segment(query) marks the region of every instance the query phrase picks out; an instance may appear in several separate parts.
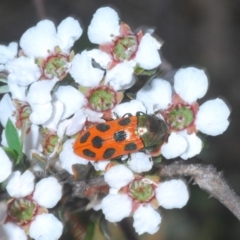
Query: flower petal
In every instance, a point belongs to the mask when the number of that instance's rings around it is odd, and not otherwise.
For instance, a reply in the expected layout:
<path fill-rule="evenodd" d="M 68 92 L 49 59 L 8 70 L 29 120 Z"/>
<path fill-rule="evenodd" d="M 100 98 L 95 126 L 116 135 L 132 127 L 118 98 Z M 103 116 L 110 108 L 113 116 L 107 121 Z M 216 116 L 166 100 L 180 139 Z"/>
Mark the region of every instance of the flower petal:
<path fill-rule="evenodd" d="M 139 152 L 131 154 L 130 161 L 128 161 L 128 165 L 131 170 L 138 173 L 145 172 L 151 170 L 153 165 L 153 161 L 152 161 L 150 156 L 146 154 L 141 152 Z"/>
<path fill-rule="evenodd" d="M 19 84 L 9 83 L 8 84 L 9 90 L 12 96 L 12 99 L 16 99 L 20 101 L 26 101 L 26 93 L 27 87 L 18 85 Z"/>
<path fill-rule="evenodd" d="M 160 205 L 166 209 L 179 208 L 181 208 L 186 205 L 187 202 L 189 198 L 189 192 L 186 183 L 182 180 L 177 180 L 173 179 L 175 180 L 166 181 L 159 184 L 155 191 L 156 191 L 156 197 Z"/>
<path fill-rule="evenodd" d="M 37 216 L 36 217 L 32 222 L 30 226 L 29 233 L 30 237 L 36 240 L 55 240 L 59 239 L 62 234 L 63 228 L 63 224 L 52 214 L 48 214 L 44 213 Z"/>
<path fill-rule="evenodd" d="M 189 67 L 187 68 L 182 68 L 177 71 L 174 77 L 174 88 L 177 94 L 185 101 L 190 104 L 194 102 L 198 99 L 203 97 L 206 93 L 208 88 L 208 80 L 206 75 L 204 71 L 193 67 Z"/>
<path fill-rule="evenodd" d="M 0 64 L 4 64 L 8 62 L 8 61 L 12 59 L 17 55 L 18 45 L 16 42 L 10 42 L 8 46 L 0 45 Z"/>
<path fill-rule="evenodd" d="M 138 50 L 136 54 L 135 60 L 140 67 L 146 69 L 146 70 L 150 70 L 155 68 L 159 66 L 161 63 L 160 55 L 158 51 L 160 49 L 161 45 L 159 42 L 148 33 L 146 33 L 142 38 L 139 45 Z"/>
<path fill-rule="evenodd" d="M 6 154 L 2 148 L 0 146 L 0 167 L 1 165 L 0 170 L 0 183 L 4 181 L 8 178 L 12 171 L 12 162 L 11 162 Z"/>
<path fill-rule="evenodd" d="M 5 66 L 6 70 L 9 72 L 8 79 L 9 83 L 13 83 L 17 84 L 21 86 L 27 86 L 36 81 L 40 78 L 41 74 L 42 74 L 40 68 L 35 64 L 34 60 L 23 56 L 19 56 L 21 57 L 12 60 L 8 62 Z"/>
<path fill-rule="evenodd" d="M 58 40 L 56 36 L 56 29 L 52 21 L 46 20 L 44 20 L 39 22 L 36 26 L 29 29 L 23 34 L 20 40 L 20 45 L 26 55 L 32 57 L 46 57 L 49 55 L 49 51 L 53 52 L 54 48 L 58 45 Z"/>
<path fill-rule="evenodd" d="M 83 158 L 76 155 L 73 151 L 73 143 L 77 140 L 73 139 L 69 139 L 63 144 L 63 148 L 60 154 L 59 155 L 59 159 L 61 167 L 68 171 L 71 174 L 73 174 L 72 167 L 73 164 L 83 164 L 85 165 L 89 163 L 89 161 Z"/>
<path fill-rule="evenodd" d="M 132 208 L 132 202 L 129 196 L 125 194 L 108 194 L 102 201 L 102 211 L 105 216 L 106 219 L 110 222 L 118 222 L 122 220 L 124 218 L 129 216 L 131 212 Z"/>
<path fill-rule="evenodd" d="M 187 147 L 185 151 L 180 157 L 185 160 L 186 160 L 195 156 L 201 152 L 203 145 L 202 147 L 202 142 L 201 140 L 195 133 L 189 134 L 185 131 L 180 131 L 182 132 L 177 133 L 184 137 L 187 142 Z"/>
<path fill-rule="evenodd" d="M 22 229 L 17 225 L 11 222 L 9 222 L 1 226 L 0 227 L 0 239 L 3 240 L 27 240 L 27 237 L 24 230 Z"/>
<path fill-rule="evenodd" d="M 20 171 L 13 172 L 10 177 L 7 183 L 6 187 L 8 194 L 12 197 L 19 198 L 24 197 L 29 195 L 33 192 L 34 188 L 34 180 L 35 178 L 33 174 L 28 170 L 27 170 L 21 175 Z"/>
<path fill-rule="evenodd" d="M 17 118 L 13 117 L 13 113 L 16 109 L 9 94 L 4 94 L 0 102 L 0 120 L 3 127 L 5 127 L 7 123 L 8 119 L 9 119 L 14 122 L 17 120 L 15 119 Z"/>
<path fill-rule="evenodd" d="M 186 139 L 182 136 L 174 132 L 172 132 L 169 137 L 168 140 L 168 142 L 163 144 L 161 148 L 161 152 L 163 156 L 167 159 L 169 159 L 177 157 L 185 151 L 187 147 L 187 143 Z"/>
<path fill-rule="evenodd" d="M 88 28 L 88 35 L 89 39 L 92 43 L 99 44 L 112 42 L 113 38 L 114 37 L 119 36 L 120 32 L 119 18 L 117 13 L 116 11 L 109 7 L 101 7 L 103 8 L 99 8 L 93 16 L 93 18 Z"/>
<path fill-rule="evenodd" d="M 170 83 L 160 78 L 156 78 L 151 81 L 150 85 L 146 85 L 139 91 L 138 91 L 136 99 L 143 102 L 147 109 L 148 113 L 152 113 L 156 110 L 159 110 L 166 109 L 171 102 L 172 98 L 172 91 Z"/>
<path fill-rule="evenodd" d="M 112 167 L 105 173 L 104 177 L 105 183 L 106 181 L 108 185 L 113 188 L 119 189 L 124 186 L 128 185 L 134 178 L 134 176 L 131 170 L 130 170 L 126 167 L 123 165 L 117 165 Z"/>
<path fill-rule="evenodd" d="M 99 49 L 93 49 L 87 52 L 89 57 L 95 60 L 99 65 L 105 69 L 106 69 L 111 61 L 111 59 L 110 55 L 104 52 Z"/>
<path fill-rule="evenodd" d="M 71 17 L 68 17 L 62 21 L 59 25 L 57 29 L 57 36 L 59 40 L 59 45 L 61 49 L 61 50 L 65 52 L 70 50 L 70 49 L 73 45 L 75 41 L 79 39 L 82 34 L 82 29 L 78 21 Z"/>
<path fill-rule="evenodd" d="M 33 196 L 33 199 L 41 206 L 46 208 L 50 208 L 54 207 L 61 198 L 62 196 L 62 187 L 54 177 L 49 177 L 43 179 L 36 184 L 35 189 Z"/>
<path fill-rule="evenodd" d="M 129 102 L 127 102 L 116 105 L 117 106 L 112 109 L 113 117 L 114 117 L 115 113 L 119 118 L 128 113 L 133 115 L 137 115 L 135 114 L 140 111 L 141 112 L 146 112 L 146 110 L 144 106 L 141 101 L 136 100 L 132 100 Z"/>
<path fill-rule="evenodd" d="M 201 105 L 197 114 L 195 124 L 198 130 L 204 133 L 209 135 L 214 136 L 221 134 L 226 130 L 229 124 L 229 122 L 228 118 L 230 114 L 230 110 L 223 100 L 216 98 L 218 99 L 210 100 Z"/>
<path fill-rule="evenodd" d="M 155 233 L 159 230 L 159 224 L 161 223 L 161 219 L 162 219 L 159 213 L 152 208 L 148 203 L 146 206 L 140 205 L 138 209 L 134 212 L 133 217 L 134 222 L 133 223 L 133 227 L 134 227 L 136 232 L 140 235 L 144 233 L 154 234 Z"/>
<path fill-rule="evenodd" d="M 72 61 L 72 65 L 69 71 L 69 72 L 76 82 L 85 87 L 94 87 L 98 86 L 104 75 L 104 71 L 100 69 L 92 67 L 92 59 L 88 56 L 88 54 L 86 50 L 80 54 L 76 54 Z"/>

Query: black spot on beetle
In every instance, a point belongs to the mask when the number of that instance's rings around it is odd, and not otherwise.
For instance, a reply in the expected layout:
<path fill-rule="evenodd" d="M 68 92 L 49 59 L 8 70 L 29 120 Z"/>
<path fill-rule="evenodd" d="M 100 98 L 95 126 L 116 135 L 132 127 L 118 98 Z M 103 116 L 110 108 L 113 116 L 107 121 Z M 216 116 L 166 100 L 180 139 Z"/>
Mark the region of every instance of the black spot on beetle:
<path fill-rule="evenodd" d="M 117 150 L 113 148 L 110 148 L 106 149 L 103 155 L 104 160 L 105 159 L 107 159 L 111 158 L 116 151 Z"/>
<path fill-rule="evenodd" d="M 114 139 L 116 142 L 120 142 L 125 140 L 127 136 L 127 133 L 124 131 L 117 131 L 119 132 L 115 132 L 114 135 Z"/>
<path fill-rule="evenodd" d="M 84 155 L 88 157 L 94 158 L 96 155 L 94 152 L 88 149 L 84 149 L 83 152 Z"/>
<path fill-rule="evenodd" d="M 137 150 L 137 145 L 134 143 L 129 143 L 125 145 L 124 150 L 127 151 L 132 151 Z"/>
<path fill-rule="evenodd" d="M 90 132 L 87 131 L 80 139 L 80 143 L 85 143 L 89 137 L 90 136 Z"/>
<path fill-rule="evenodd" d="M 108 124 L 104 123 L 99 123 L 101 124 L 96 125 L 96 129 L 101 132 L 105 132 L 110 129 L 110 126 Z"/>
<path fill-rule="evenodd" d="M 129 118 L 124 118 L 120 120 L 119 119 L 118 124 L 121 126 L 126 126 L 130 124 L 131 123 L 131 119 Z"/>
<path fill-rule="evenodd" d="M 92 139 L 91 143 L 92 142 L 93 147 L 97 148 L 101 148 L 103 144 L 103 139 L 101 137 L 97 136 L 96 136 Z"/>

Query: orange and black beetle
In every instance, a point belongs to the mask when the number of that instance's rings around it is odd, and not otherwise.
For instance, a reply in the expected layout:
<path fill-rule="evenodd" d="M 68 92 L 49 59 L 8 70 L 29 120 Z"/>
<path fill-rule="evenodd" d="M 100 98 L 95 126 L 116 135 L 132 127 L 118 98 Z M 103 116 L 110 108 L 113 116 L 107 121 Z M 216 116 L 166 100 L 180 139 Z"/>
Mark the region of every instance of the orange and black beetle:
<path fill-rule="evenodd" d="M 82 132 L 75 142 L 73 146 L 75 154 L 76 154 L 86 159 L 95 161 L 112 159 L 118 157 L 122 155 L 129 154 L 140 150 L 144 150 L 153 151 L 163 141 L 167 132 L 167 127 L 164 121 L 153 115 L 148 115 L 141 112 L 137 112 L 136 116 L 132 116 L 129 114 L 123 118 L 102 123 L 93 126 Z"/>

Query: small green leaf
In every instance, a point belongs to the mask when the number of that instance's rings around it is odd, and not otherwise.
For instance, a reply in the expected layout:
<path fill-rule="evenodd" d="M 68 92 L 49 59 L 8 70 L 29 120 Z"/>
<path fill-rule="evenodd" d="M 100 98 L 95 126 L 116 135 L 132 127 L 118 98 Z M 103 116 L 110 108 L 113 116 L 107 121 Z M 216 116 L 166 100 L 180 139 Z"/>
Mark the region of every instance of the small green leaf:
<path fill-rule="evenodd" d="M 156 73 L 157 69 L 155 68 L 156 69 L 147 70 L 142 68 L 138 66 L 134 69 L 134 73 L 137 75 L 144 75 L 151 76 Z"/>
<path fill-rule="evenodd" d="M 0 94 L 6 93 L 9 92 L 9 88 L 8 85 L 2 85 L 4 86 L 0 86 Z"/>
<path fill-rule="evenodd" d="M 22 157 L 22 146 L 18 132 L 16 128 L 10 119 L 8 119 L 5 130 L 5 134 L 6 138 L 9 148 L 13 150 L 17 155 L 17 163 L 20 159 L 18 158 Z"/>
<path fill-rule="evenodd" d="M 109 230 L 107 224 L 107 222 L 103 215 L 102 215 L 99 224 L 100 222 L 100 228 L 102 232 L 107 240 L 111 240 L 111 238 Z"/>
<path fill-rule="evenodd" d="M 3 149 L 10 158 L 16 160 L 16 162 L 18 157 L 15 151 L 7 147 L 4 147 L 2 146 Z"/>
<path fill-rule="evenodd" d="M 89 221 L 87 227 L 87 231 L 86 236 L 84 240 L 93 240 L 94 238 L 95 223 L 91 221 Z"/>

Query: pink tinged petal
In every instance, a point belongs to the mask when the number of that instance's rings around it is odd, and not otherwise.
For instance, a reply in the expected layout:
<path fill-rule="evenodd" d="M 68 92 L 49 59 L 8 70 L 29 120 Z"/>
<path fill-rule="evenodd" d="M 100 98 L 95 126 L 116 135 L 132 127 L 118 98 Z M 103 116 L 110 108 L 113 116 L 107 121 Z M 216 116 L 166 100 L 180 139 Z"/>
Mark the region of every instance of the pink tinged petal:
<path fill-rule="evenodd" d="M 31 127 L 30 131 L 26 136 L 23 145 L 23 153 L 25 153 L 29 158 L 31 154 L 31 150 L 35 150 L 42 151 L 42 148 L 40 135 L 39 130 L 39 126 L 32 124 Z"/>
<path fill-rule="evenodd" d="M 132 171 L 128 168 L 123 165 L 117 165 L 112 167 L 105 173 L 104 178 L 105 181 L 110 187 L 118 189 L 127 185 L 134 179 L 134 175 Z"/>
<path fill-rule="evenodd" d="M 73 151 L 73 143 L 77 140 L 73 139 L 69 139 L 63 144 L 63 148 L 60 154 L 59 155 L 59 159 L 61 167 L 66 170 L 71 174 L 73 174 L 72 167 L 73 164 L 83 164 L 85 165 L 89 163 L 89 161 L 83 158 L 76 155 Z"/>
<path fill-rule="evenodd" d="M 62 21 L 59 25 L 57 29 L 57 36 L 59 40 L 59 45 L 62 51 L 69 51 L 72 46 L 73 46 L 75 41 L 79 39 L 82 34 L 82 29 L 78 21 L 71 17 L 68 17 Z"/>
<path fill-rule="evenodd" d="M 136 232 L 140 235 L 144 233 L 154 234 L 155 233 L 159 230 L 159 224 L 160 224 L 162 219 L 159 213 L 152 208 L 148 203 L 147 205 L 143 206 L 144 205 L 140 205 L 138 209 L 134 212 L 133 217 L 134 222 L 133 223 L 133 227 L 134 227 Z"/>
<path fill-rule="evenodd" d="M 87 116 L 86 115 L 82 109 L 78 110 L 71 119 L 69 119 L 66 129 L 66 134 L 67 136 L 71 136 L 79 132 L 84 126 L 85 125 Z"/>
<path fill-rule="evenodd" d="M 133 171 L 138 173 L 145 172 L 151 170 L 153 165 L 153 161 L 152 161 L 150 156 L 144 153 L 138 152 L 140 153 L 135 153 L 131 154 L 130 161 L 128 163 L 129 168 Z"/>
<path fill-rule="evenodd" d="M 53 109 L 52 110 L 52 114 L 50 118 L 43 124 L 43 127 L 47 128 L 53 131 L 57 131 L 57 127 L 60 120 L 62 116 L 64 109 L 63 103 L 59 101 L 54 101 L 52 104 Z"/>
<path fill-rule="evenodd" d="M 149 84 L 151 85 L 146 85 L 137 93 L 137 97 L 136 99 L 143 102 L 146 107 L 148 111 L 148 113 L 152 113 L 156 110 L 160 110 L 165 109 L 168 107 L 171 102 L 172 98 L 172 89 L 170 83 L 162 79 L 158 78 L 156 78 Z"/>
<path fill-rule="evenodd" d="M 229 124 L 229 122 L 228 118 L 230 114 L 230 110 L 223 100 L 216 98 L 218 99 L 210 100 L 201 105 L 197 114 L 195 124 L 198 130 L 204 133 L 209 135 L 214 136 L 221 134 L 226 130 Z"/>
<path fill-rule="evenodd" d="M 185 131 L 184 131 L 177 133 L 184 137 L 187 142 L 187 147 L 184 153 L 180 155 L 181 158 L 185 160 L 186 160 L 195 156 L 201 152 L 203 145 L 201 140 L 195 133 L 189 134 Z"/>
<path fill-rule="evenodd" d="M 29 29 L 23 34 L 20 40 L 20 45 L 26 55 L 32 57 L 46 57 L 49 55 L 49 51 L 53 52 L 55 47 L 58 45 L 58 40 L 56 36 L 56 29 L 52 21 L 46 20 L 44 20 L 39 22 L 36 26 Z"/>
<path fill-rule="evenodd" d="M 12 60 L 7 63 L 5 67 L 6 69 L 9 73 L 8 78 L 8 82 L 10 83 L 17 84 L 21 86 L 27 86 L 36 81 L 40 78 L 41 74 L 42 74 L 40 68 L 35 64 L 34 59 L 27 58 L 27 57 L 22 56 L 20 57 Z"/>
<path fill-rule="evenodd" d="M 33 196 L 33 199 L 41 206 L 47 208 L 53 208 L 58 202 L 61 199 L 62 195 L 62 187 L 58 182 L 56 178 L 52 177 L 48 177 L 43 179 L 36 184 L 35 189 Z"/>
<path fill-rule="evenodd" d="M 189 198 L 189 193 L 188 188 L 186 184 L 183 180 L 177 180 L 173 179 L 175 180 L 166 181 L 159 184 L 155 191 L 156 191 L 156 197 L 160 205 L 166 209 L 179 208 L 181 208 L 186 205 L 187 202 Z"/>
<path fill-rule="evenodd" d="M 178 70 L 175 75 L 174 78 L 174 88 L 177 94 L 185 101 L 190 104 L 194 103 L 197 99 L 201 98 L 206 94 L 208 87 L 208 80 L 206 75 L 204 71 L 193 67 L 189 67 L 187 68 L 183 68 Z"/>
<path fill-rule="evenodd" d="M 54 93 L 54 98 L 62 102 L 64 106 L 64 110 L 62 115 L 61 118 L 62 120 L 67 118 L 74 114 L 75 113 L 87 103 L 87 101 L 82 93 L 78 91 L 78 90 L 71 86 L 60 86 Z"/>
<path fill-rule="evenodd" d="M 12 99 L 16 99 L 20 101 L 26 101 L 26 93 L 27 87 L 23 86 L 19 86 L 18 84 L 8 83 L 9 90 L 12 96 Z"/>
<path fill-rule="evenodd" d="M 7 183 L 6 187 L 8 194 L 12 197 L 19 198 L 24 197 L 29 195 L 33 192 L 34 188 L 34 182 L 35 178 L 33 174 L 28 170 L 27 170 L 21 175 L 20 171 L 13 172 L 10 177 Z"/>
<path fill-rule="evenodd" d="M 69 71 L 69 72 L 76 82 L 85 87 L 94 87 L 98 86 L 104 75 L 104 71 L 100 69 L 92 67 L 92 59 L 88 56 L 88 54 L 86 50 L 80 54 L 76 54 L 72 61 L 72 65 Z"/>
<path fill-rule="evenodd" d="M 104 52 L 99 49 L 94 49 L 92 50 L 91 50 L 87 52 L 89 57 L 93 59 L 102 67 L 105 69 L 106 69 L 111 61 L 111 59 L 110 55 Z"/>
<path fill-rule="evenodd" d="M 160 49 L 161 45 L 159 42 L 148 33 L 146 33 L 141 40 L 141 41 L 138 48 L 135 59 L 134 59 L 140 67 L 148 70 L 153 69 L 157 67 L 161 64 L 161 61 L 160 56 L 158 50 Z"/>
<path fill-rule="evenodd" d="M 52 99 L 51 92 L 54 86 L 58 80 L 59 79 L 55 78 L 51 80 L 44 80 L 35 82 L 30 86 L 29 91 L 27 97 L 27 99 L 30 105 L 37 104 L 45 104 L 51 101 Z"/>
<path fill-rule="evenodd" d="M 113 117 L 117 115 L 119 118 L 126 114 L 127 113 L 129 113 L 133 115 L 137 115 L 135 114 L 140 111 L 141 112 L 146 112 L 146 110 L 144 106 L 141 101 L 135 100 L 131 100 L 130 102 L 122 103 L 117 105 L 112 109 Z"/>
<path fill-rule="evenodd" d="M 174 158 L 179 156 L 186 150 L 188 145 L 186 139 L 182 136 L 174 132 L 172 132 L 169 137 L 168 140 L 168 142 L 163 144 L 161 148 L 161 152 L 163 156 L 167 159 L 169 159 Z"/>
<path fill-rule="evenodd" d="M 134 69 L 133 69 L 132 65 L 127 62 L 124 62 L 117 64 L 115 67 L 108 71 L 107 71 L 105 79 L 105 84 L 110 84 L 110 85 L 113 89 L 117 91 L 119 90 L 123 90 L 131 87 L 135 82 L 135 80 L 133 76 Z"/>
<path fill-rule="evenodd" d="M 4 181 L 8 178 L 12 171 L 12 162 L 11 162 L 6 154 L 2 148 L 0 146 L 0 167 L 1 165 L 0 170 L 0 183 Z"/>
<path fill-rule="evenodd" d="M 59 239 L 62 234 L 63 230 L 63 224 L 52 214 L 48 214 L 44 213 L 37 216 L 36 217 L 32 222 L 30 226 L 29 233 L 30 237 L 36 240 L 55 240 Z"/>
<path fill-rule="evenodd" d="M 13 223 L 9 222 L 5 224 L 1 226 L 0 227 L 0 239 L 3 240 L 27 240 L 27 237 L 24 230 L 22 229 L 17 225 Z"/>
<path fill-rule="evenodd" d="M 112 42 L 113 38 L 120 35 L 120 30 L 119 19 L 118 15 L 116 11 L 109 7 L 101 7 L 103 8 L 99 8 L 93 16 L 93 18 L 88 28 L 88 35 L 89 39 L 92 43 L 99 44 L 108 43 Z"/>
<path fill-rule="evenodd" d="M 5 64 L 10 60 L 12 59 L 17 55 L 18 45 L 16 42 L 11 42 L 8 46 L 0 45 L 0 64 Z"/>
<path fill-rule="evenodd" d="M 124 218 L 129 216 L 131 212 L 132 208 L 132 201 L 130 197 L 127 196 L 129 195 L 123 194 L 108 194 L 102 201 L 102 211 L 105 216 L 106 219 L 110 222 L 118 222 L 122 220 Z"/>
<path fill-rule="evenodd" d="M 16 118 L 12 116 L 14 111 L 16 110 L 15 106 L 13 105 L 12 100 L 9 94 L 4 94 L 0 102 L 0 121 L 3 127 L 5 127 L 7 122 L 9 118 L 14 122 L 16 121 Z"/>

